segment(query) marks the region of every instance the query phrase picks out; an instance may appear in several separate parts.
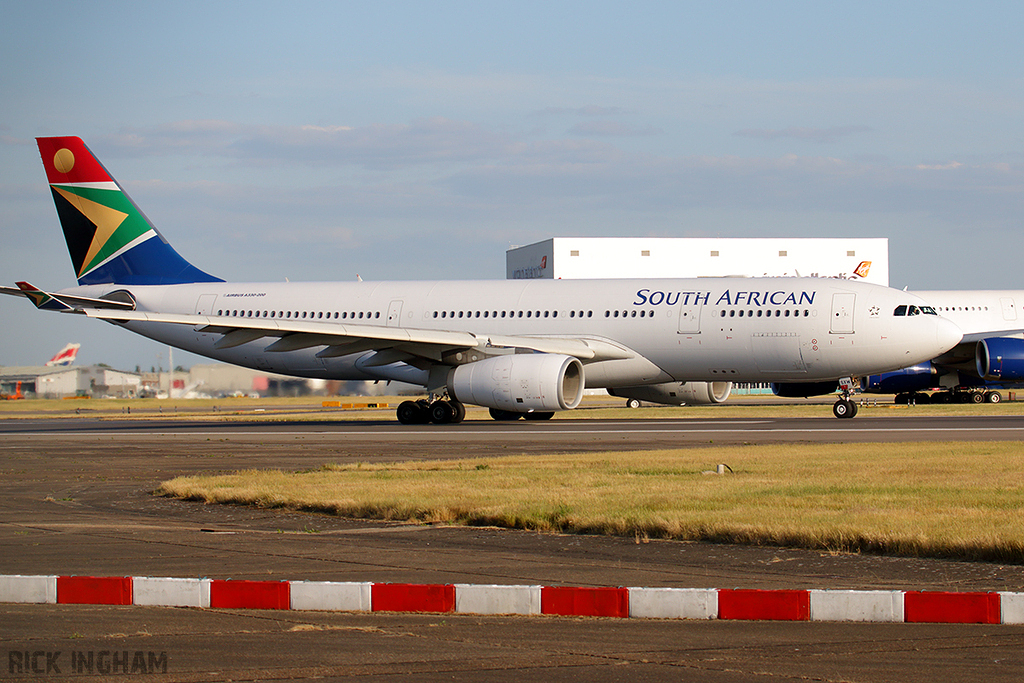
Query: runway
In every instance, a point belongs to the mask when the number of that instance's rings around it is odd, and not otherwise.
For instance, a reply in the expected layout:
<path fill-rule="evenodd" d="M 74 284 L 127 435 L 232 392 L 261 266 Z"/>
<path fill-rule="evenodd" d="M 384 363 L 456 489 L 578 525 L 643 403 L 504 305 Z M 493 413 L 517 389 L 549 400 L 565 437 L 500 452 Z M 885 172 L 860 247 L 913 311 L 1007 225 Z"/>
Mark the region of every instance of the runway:
<path fill-rule="evenodd" d="M 512 448 L 579 451 L 618 448 L 664 448 L 714 444 L 802 443 L 811 442 L 836 443 L 955 440 L 1024 440 L 1024 416 L 919 417 L 909 416 L 867 416 L 845 421 L 829 417 L 765 418 L 596 420 L 592 419 L 563 419 L 546 422 L 496 422 L 489 420 L 468 421 L 458 425 L 406 426 L 393 420 L 367 421 L 270 421 L 242 420 L 227 422 L 164 419 L 122 420 L 69 419 L 0 421 L 0 434 L 51 437 L 61 435 L 78 439 L 91 437 L 131 439 L 139 437 L 267 439 L 305 438 L 342 439 L 348 448 L 376 448 L 383 442 L 405 446 L 479 448 L 481 455 L 490 454 L 498 444 L 502 453 Z M 436 457 L 446 457 L 444 451 L 437 451 Z"/>
<path fill-rule="evenodd" d="M 405 427 L 388 422 L 235 422 L 77 419 L 0 421 L 0 574 L 134 575 L 295 580 L 626 586 L 1024 591 L 1022 567 L 932 559 L 842 555 L 827 552 L 535 533 L 497 529 L 398 524 L 237 507 L 212 506 L 155 497 L 150 493 L 161 481 L 181 474 L 255 468 L 308 469 L 331 463 L 522 453 L 813 441 L 827 444 L 932 439 L 1022 439 L 1024 417 L 920 418 L 860 417 L 850 421 L 821 418 L 702 420 L 557 420 L 546 423 L 471 422 L 447 427 Z M 170 609 L 0 605 L 0 635 L 12 650 L 167 650 L 173 678 L 189 680 L 272 676 L 287 679 L 314 675 L 420 679 L 564 678 L 734 681 L 763 675 L 853 680 L 1016 679 L 1024 662 L 1024 628 L 1007 626 L 715 623 L 414 615 L 279 614 L 244 610 L 223 612 Z M 238 656 L 240 641 L 251 655 Z"/>

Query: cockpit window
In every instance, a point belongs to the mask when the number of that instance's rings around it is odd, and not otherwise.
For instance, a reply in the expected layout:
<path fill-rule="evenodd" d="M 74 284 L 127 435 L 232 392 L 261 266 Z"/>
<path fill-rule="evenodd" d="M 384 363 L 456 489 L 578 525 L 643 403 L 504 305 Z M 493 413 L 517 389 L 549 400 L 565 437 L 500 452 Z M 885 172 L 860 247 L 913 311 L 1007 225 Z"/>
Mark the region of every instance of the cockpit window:
<path fill-rule="evenodd" d="M 921 309 L 916 306 L 911 305 L 913 306 L 909 306 L 908 315 L 910 316 L 914 316 L 922 314 L 921 313 Z"/>
<path fill-rule="evenodd" d="M 902 317 L 907 315 L 907 305 L 901 305 L 896 307 L 894 311 L 894 316 Z"/>
<path fill-rule="evenodd" d="M 930 306 L 922 306 L 921 309 L 922 313 L 929 315 L 939 315 L 934 308 Z"/>

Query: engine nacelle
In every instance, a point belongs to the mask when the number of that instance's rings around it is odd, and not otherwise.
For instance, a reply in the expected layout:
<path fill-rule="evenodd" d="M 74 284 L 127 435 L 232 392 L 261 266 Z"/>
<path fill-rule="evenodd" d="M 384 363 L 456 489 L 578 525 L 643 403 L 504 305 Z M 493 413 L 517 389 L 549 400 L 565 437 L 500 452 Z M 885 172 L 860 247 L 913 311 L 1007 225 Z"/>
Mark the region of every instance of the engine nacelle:
<path fill-rule="evenodd" d="M 939 371 L 929 362 L 891 372 L 862 378 L 861 388 L 864 392 L 893 394 L 918 392 L 933 388 L 937 385 Z"/>
<path fill-rule="evenodd" d="M 612 396 L 668 405 L 704 405 L 724 403 L 730 397 L 732 382 L 670 382 L 659 384 L 609 388 L 608 393 Z"/>
<path fill-rule="evenodd" d="M 995 337 L 978 341 L 976 348 L 976 365 L 978 373 L 982 378 L 990 380 L 1017 380 L 1024 379 L 1024 339 Z"/>
<path fill-rule="evenodd" d="M 449 393 L 456 401 L 513 412 L 569 410 L 578 406 L 582 398 L 585 383 L 583 364 L 574 357 L 555 354 L 513 354 L 494 357 L 458 366 L 450 372 L 447 385 Z"/>
<path fill-rule="evenodd" d="M 781 397 L 792 398 L 803 398 L 834 393 L 839 387 L 837 379 L 832 381 L 791 383 L 772 383 L 771 388 L 774 394 Z"/>

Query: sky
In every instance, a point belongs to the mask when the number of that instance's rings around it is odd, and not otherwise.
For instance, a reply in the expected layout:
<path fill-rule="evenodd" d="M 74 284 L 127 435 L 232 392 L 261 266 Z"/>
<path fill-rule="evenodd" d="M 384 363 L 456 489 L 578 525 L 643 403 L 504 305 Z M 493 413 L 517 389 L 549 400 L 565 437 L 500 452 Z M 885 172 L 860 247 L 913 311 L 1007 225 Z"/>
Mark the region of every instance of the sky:
<path fill-rule="evenodd" d="M 502 279 L 507 248 L 555 237 L 888 237 L 891 285 L 916 289 L 1024 289 L 1020 276 L 1024 194 L 1024 5 L 1017 2 L 498 2 L 64 2 L 0 0 L 0 279 L 54 289 L 76 284 L 34 140 L 36 136 L 80 135 L 179 253 L 199 268 L 228 280 Z M 103 323 L 37 311 L 21 298 L 0 296 L 0 365 L 39 365 L 70 340 L 82 343 L 78 364 L 104 363 L 125 369 L 167 367 L 167 348 Z M 179 351 L 173 361 L 186 367 L 203 359 Z"/>

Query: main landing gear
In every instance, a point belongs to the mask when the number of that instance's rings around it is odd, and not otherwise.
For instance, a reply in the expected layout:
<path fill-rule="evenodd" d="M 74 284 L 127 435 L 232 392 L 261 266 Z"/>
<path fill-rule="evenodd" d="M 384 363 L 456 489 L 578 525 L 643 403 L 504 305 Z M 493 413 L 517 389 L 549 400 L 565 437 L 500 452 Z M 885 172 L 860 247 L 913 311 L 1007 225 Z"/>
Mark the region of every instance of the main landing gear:
<path fill-rule="evenodd" d="M 855 417 L 858 411 L 857 404 L 850 399 L 853 387 L 853 383 L 851 378 L 841 378 L 839 381 L 839 386 L 841 390 L 841 396 L 833 406 L 833 413 L 836 418 L 849 419 Z"/>
<path fill-rule="evenodd" d="M 437 424 L 456 424 L 462 422 L 466 414 L 465 406 L 461 402 L 441 399 L 431 402 L 424 399 L 414 401 L 405 401 L 400 404 L 396 411 L 398 422 L 408 425 L 415 425 L 432 423 Z"/>

